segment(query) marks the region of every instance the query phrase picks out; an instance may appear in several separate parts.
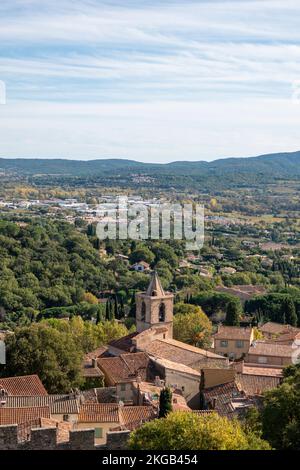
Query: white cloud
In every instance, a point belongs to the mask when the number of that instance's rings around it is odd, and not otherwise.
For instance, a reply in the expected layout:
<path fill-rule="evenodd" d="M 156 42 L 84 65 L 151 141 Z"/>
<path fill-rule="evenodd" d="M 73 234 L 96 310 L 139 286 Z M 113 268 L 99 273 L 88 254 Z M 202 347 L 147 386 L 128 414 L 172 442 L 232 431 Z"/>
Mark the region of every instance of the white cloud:
<path fill-rule="evenodd" d="M 193 103 L 189 102 L 165 102 L 130 104 L 71 104 L 30 102 L 12 104 L 0 108 L 0 142 L 6 150 L 5 156 L 29 156 L 81 158 L 122 157 L 133 158 L 143 161 L 169 161 L 181 159 L 193 160 L 212 159 L 218 157 L 251 155 L 276 151 L 296 150 L 299 142 L 300 106 L 285 100 L 245 100 L 224 103 L 214 102 Z"/>
<path fill-rule="evenodd" d="M 132 158 L 161 160 L 212 158 L 224 155 L 241 155 L 296 148 L 299 108 L 292 105 L 292 83 L 300 78 L 300 33 L 299 26 L 300 2 L 296 0 L 268 0 L 138 1 L 62 0 L 58 3 L 48 0 L 3 0 L 0 4 L 0 79 L 6 81 L 8 105 L 0 108 L 1 155 L 64 155 L 72 157 L 125 156 Z"/>

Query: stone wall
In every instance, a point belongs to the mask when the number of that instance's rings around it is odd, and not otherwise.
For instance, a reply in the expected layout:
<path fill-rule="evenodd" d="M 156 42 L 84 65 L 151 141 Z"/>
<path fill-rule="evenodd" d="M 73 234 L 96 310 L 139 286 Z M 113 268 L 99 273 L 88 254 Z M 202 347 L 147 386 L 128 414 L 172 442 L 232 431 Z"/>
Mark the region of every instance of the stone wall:
<path fill-rule="evenodd" d="M 130 435 L 130 431 L 126 430 L 125 431 L 113 432 L 111 432 L 107 433 L 107 440 L 106 445 L 103 446 L 103 449 L 110 450 L 123 450 L 127 448 L 128 440 Z"/>
<path fill-rule="evenodd" d="M 8 426 L 0 426 L 0 450 L 119 450 L 126 449 L 127 443 L 130 433 L 130 431 L 111 432 L 107 434 L 107 444 L 100 446 L 95 445 L 94 429 L 78 430 L 71 430 L 69 436 L 69 440 L 64 442 L 59 442 L 58 437 L 58 429 L 53 427 L 45 428 L 36 428 L 31 430 L 30 439 L 23 441 L 18 438 L 18 425 L 10 425 Z"/>

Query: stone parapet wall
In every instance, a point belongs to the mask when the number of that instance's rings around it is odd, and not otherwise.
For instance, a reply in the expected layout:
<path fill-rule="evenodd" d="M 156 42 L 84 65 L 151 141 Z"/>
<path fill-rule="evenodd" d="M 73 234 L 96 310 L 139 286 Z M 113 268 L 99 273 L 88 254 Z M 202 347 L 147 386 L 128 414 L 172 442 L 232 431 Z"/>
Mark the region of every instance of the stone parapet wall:
<path fill-rule="evenodd" d="M 10 425 L 6 426 L 0 426 L 0 450 L 119 450 L 126 449 L 130 431 L 111 432 L 107 434 L 107 444 L 100 446 L 95 445 L 94 429 L 76 430 L 71 430 L 69 436 L 69 441 L 58 442 L 58 431 L 56 427 L 42 428 L 36 428 L 31 430 L 30 439 L 23 441 L 18 438 L 18 425 Z"/>

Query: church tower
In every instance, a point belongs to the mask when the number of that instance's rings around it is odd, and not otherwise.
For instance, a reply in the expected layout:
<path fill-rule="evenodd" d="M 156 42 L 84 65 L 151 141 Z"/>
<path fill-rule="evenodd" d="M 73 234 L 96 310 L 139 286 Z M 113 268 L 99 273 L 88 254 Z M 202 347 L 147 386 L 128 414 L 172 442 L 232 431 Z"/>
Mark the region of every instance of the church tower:
<path fill-rule="evenodd" d="M 173 293 L 165 292 L 162 286 L 159 278 L 156 272 L 154 272 L 151 277 L 150 283 L 146 292 L 136 294 L 136 320 L 137 332 L 139 333 L 150 328 L 157 328 L 163 326 L 168 329 L 167 336 L 172 339 L 173 335 Z"/>

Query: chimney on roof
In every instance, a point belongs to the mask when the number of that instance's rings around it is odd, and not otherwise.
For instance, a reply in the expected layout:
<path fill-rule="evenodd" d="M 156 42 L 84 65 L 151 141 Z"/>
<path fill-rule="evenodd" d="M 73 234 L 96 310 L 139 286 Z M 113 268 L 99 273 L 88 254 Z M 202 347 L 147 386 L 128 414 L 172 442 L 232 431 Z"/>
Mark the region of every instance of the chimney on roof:
<path fill-rule="evenodd" d="M 93 368 L 97 368 L 98 367 L 97 363 L 97 359 L 96 358 L 92 358 L 92 366 Z"/>

